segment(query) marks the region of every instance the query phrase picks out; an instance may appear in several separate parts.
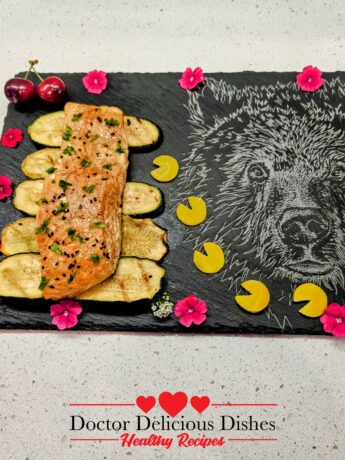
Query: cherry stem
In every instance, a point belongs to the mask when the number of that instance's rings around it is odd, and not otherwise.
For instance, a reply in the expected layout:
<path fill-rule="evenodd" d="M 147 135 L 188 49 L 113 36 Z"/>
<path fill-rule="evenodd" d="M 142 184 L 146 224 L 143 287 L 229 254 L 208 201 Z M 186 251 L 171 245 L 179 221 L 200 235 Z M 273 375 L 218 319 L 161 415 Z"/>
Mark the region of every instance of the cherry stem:
<path fill-rule="evenodd" d="M 42 83 L 43 79 L 37 72 L 34 66 L 39 63 L 37 59 L 33 60 L 30 60 L 29 62 L 30 66 L 29 70 L 26 75 L 25 78 L 26 79 L 30 72 L 33 71 L 36 76 L 37 76 Z"/>

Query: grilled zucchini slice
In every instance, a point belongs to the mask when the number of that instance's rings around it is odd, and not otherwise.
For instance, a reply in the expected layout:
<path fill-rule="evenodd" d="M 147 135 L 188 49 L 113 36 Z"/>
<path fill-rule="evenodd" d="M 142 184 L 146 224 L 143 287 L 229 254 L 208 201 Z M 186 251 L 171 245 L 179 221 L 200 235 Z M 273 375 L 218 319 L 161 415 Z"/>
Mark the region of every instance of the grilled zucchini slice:
<path fill-rule="evenodd" d="M 81 295 L 79 299 L 88 300 L 116 302 L 116 301 L 131 302 L 144 299 L 151 299 L 160 289 L 165 270 L 154 262 L 149 260 L 132 258 L 120 258 L 116 272 L 113 276 L 91 289 Z M 17 297 L 22 298 L 37 299 L 42 297 L 42 293 L 39 289 L 41 278 L 41 257 L 37 254 L 27 253 L 29 254 L 19 254 L 8 257 L 0 262 L 0 296 L 7 297 Z"/>
<path fill-rule="evenodd" d="M 39 250 L 35 234 L 36 224 L 36 219 L 32 217 L 26 217 L 18 220 L 6 226 L 3 230 L 1 238 L 1 250 L 4 255 L 8 256 L 23 253 L 38 253 Z"/>
<path fill-rule="evenodd" d="M 124 257 L 128 256 L 159 261 L 168 251 L 166 243 L 167 239 L 167 231 L 155 224 L 152 220 L 147 218 L 145 219 L 132 218 L 124 215 L 122 219 L 122 234 L 123 234 L 121 255 Z"/>
<path fill-rule="evenodd" d="M 163 197 L 161 192 L 158 188 L 145 183 L 135 182 L 127 182 L 125 185 L 123 200 L 123 214 L 130 215 L 140 215 L 149 214 L 156 211 L 162 207 L 163 201 Z M 25 180 L 18 184 L 15 189 L 15 195 L 13 199 L 13 204 L 15 208 L 28 214 L 34 216 L 37 214 L 39 205 L 37 204 L 41 198 L 44 180 L 42 179 L 35 180 Z"/>
<path fill-rule="evenodd" d="M 147 148 L 155 146 L 159 142 L 160 138 L 160 131 L 158 127 L 154 123 L 149 120 L 137 117 L 125 115 L 124 120 L 128 143 L 129 148 Z"/>
<path fill-rule="evenodd" d="M 28 133 L 30 137 L 33 141 L 46 146 L 51 147 L 59 147 L 62 142 L 62 137 L 64 117 L 64 111 L 58 111 L 44 115 L 43 115 L 38 118 L 30 125 L 28 129 Z"/>
<path fill-rule="evenodd" d="M 121 253 L 123 257 L 134 257 L 158 261 L 166 254 L 167 250 L 166 242 L 167 236 L 167 232 L 154 223 L 151 219 L 134 219 L 128 216 L 123 216 L 122 223 L 122 249 Z M 39 249 L 37 243 L 35 232 L 36 226 L 36 219 L 32 217 L 28 217 L 16 221 L 6 226 L 2 233 L 1 241 L 3 254 L 7 256 L 22 253 L 38 253 Z"/>
<path fill-rule="evenodd" d="M 37 204 L 41 198 L 43 188 L 43 184 L 44 180 L 40 179 L 35 180 L 25 180 L 21 182 L 16 186 L 15 190 L 15 194 L 12 203 L 15 208 L 19 210 L 24 212 L 29 215 L 34 216 L 36 215 L 38 211 L 39 205 Z"/>
<path fill-rule="evenodd" d="M 120 258 L 118 266 L 115 275 L 113 276 L 79 296 L 79 299 L 97 301 L 104 301 L 111 302 L 115 301 L 132 302 L 143 299 L 152 299 L 161 287 L 161 282 L 165 272 L 164 268 L 158 265 L 153 261 L 145 259 L 125 258 Z"/>
<path fill-rule="evenodd" d="M 28 131 L 30 138 L 35 142 L 39 144 L 51 147 L 60 147 L 62 140 L 64 116 L 64 111 L 57 111 L 41 116 L 37 119 L 29 126 Z M 128 141 L 128 146 L 133 147 L 148 148 L 157 144 L 160 138 L 160 130 L 154 123 L 146 119 L 142 119 L 137 117 L 124 115 L 124 120 Z"/>
<path fill-rule="evenodd" d="M 31 154 L 26 157 L 22 163 L 21 168 L 24 174 L 28 177 L 32 179 L 39 179 L 44 178 L 49 175 L 49 172 L 54 166 L 61 153 L 59 148 L 45 148 Z"/>
<path fill-rule="evenodd" d="M 7 297 L 14 297 L 34 299 L 42 297 L 42 293 L 39 289 L 39 286 L 41 278 L 41 258 L 39 254 L 19 254 L 8 257 L 4 259 L 0 262 L 0 277 L 1 281 L 0 286 L 0 296 Z"/>
<path fill-rule="evenodd" d="M 123 198 L 123 215 L 139 216 L 156 212 L 162 208 L 163 204 L 163 196 L 161 191 L 156 187 L 146 183 L 140 182 L 127 182 L 125 188 Z"/>

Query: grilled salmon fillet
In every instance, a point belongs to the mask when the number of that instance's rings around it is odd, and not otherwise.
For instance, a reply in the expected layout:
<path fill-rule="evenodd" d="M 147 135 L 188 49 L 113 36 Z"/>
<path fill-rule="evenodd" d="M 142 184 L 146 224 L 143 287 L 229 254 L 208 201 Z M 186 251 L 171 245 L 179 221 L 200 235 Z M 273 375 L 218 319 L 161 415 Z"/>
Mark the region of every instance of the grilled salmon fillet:
<path fill-rule="evenodd" d="M 64 131 L 60 157 L 56 164 L 56 170 L 45 179 L 42 197 L 36 221 L 36 234 L 42 262 L 42 279 L 40 288 L 44 298 L 55 300 L 68 297 L 74 297 L 105 280 L 115 272 L 119 258 L 122 238 L 121 231 L 122 199 L 128 164 L 128 147 L 122 111 L 116 107 L 92 106 L 68 102 L 65 107 Z"/>

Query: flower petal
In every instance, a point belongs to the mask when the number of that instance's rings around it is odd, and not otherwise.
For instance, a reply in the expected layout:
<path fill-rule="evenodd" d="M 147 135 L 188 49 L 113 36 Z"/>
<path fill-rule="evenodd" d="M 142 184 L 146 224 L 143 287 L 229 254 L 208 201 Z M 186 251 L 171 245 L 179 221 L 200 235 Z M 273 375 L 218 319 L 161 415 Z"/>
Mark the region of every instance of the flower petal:
<path fill-rule="evenodd" d="M 200 313 L 196 311 L 195 310 L 192 314 L 193 321 L 196 325 L 200 325 L 202 323 L 206 320 L 206 315 L 204 313 Z"/>
<path fill-rule="evenodd" d="M 342 338 L 345 337 L 345 323 L 343 322 L 339 323 L 338 322 L 336 326 L 332 331 L 332 335 L 336 337 Z"/>
<path fill-rule="evenodd" d="M 78 322 L 78 319 L 76 315 L 70 314 L 66 316 L 66 328 L 71 329 L 69 328 L 73 328 Z"/>
<path fill-rule="evenodd" d="M 202 300 L 201 300 L 197 302 L 197 303 L 194 307 L 194 311 L 198 312 L 199 313 L 206 313 L 208 310 L 206 304 L 206 302 Z"/>
<path fill-rule="evenodd" d="M 187 304 L 186 303 L 184 298 L 183 300 L 181 300 L 177 301 L 174 311 L 175 316 L 179 317 L 183 316 L 187 313 L 189 309 Z"/>
<path fill-rule="evenodd" d="M 181 324 L 186 327 L 190 327 L 193 322 L 193 319 L 192 314 L 188 314 L 184 316 L 182 316 L 179 320 L 180 324 Z"/>
<path fill-rule="evenodd" d="M 50 312 L 51 316 L 55 317 L 58 316 L 63 315 L 64 311 L 65 313 L 65 308 L 60 304 L 52 304 L 50 308 Z"/>
<path fill-rule="evenodd" d="M 53 318 L 52 323 L 54 325 L 56 325 L 59 330 L 62 330 L 66 329 L 67 325 L 67 321 L 66 320 L 67 316 L 61 315 L 60 315 Z"/>
<path fill-rule="evenodd" d="M 325 314 L 323 314 L 320 318 L 320 320 L 323 325 L 324 331 L 328 333 L 332 333 L 333 330 L 337 324 L 335 317 Z"/>
<path fill-rule="evenodd" d="M 61 300 L 60 302 L 61 304 L 64 308 L 66 310 L 70 313 L 75 315 L 79 315 L 82 311 L 82 309 L 79 303 L 79 302 L 71 300 L 72 299 L 67 299 L 65 300 Z"/>
<path fill-rule="evenodd" d="M 330 315 L 336 317 L 342 316 L 341 315 L 341 308 L 339 304 L 335 303 L 328 305 L 324 312 L 325 315 Z"/>

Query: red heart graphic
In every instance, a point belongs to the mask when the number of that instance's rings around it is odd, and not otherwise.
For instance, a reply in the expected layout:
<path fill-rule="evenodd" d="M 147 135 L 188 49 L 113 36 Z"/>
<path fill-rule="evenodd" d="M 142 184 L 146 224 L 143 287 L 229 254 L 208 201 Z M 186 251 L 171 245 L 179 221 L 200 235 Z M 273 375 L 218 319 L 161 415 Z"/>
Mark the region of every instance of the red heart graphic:
<path fill-rule="evenodd" d="M 173 394 L 169 392 L 162 392 L 159 397 L 159 403 L 163 410 L 168 413 L 171 417 L 175 417 L 179 413 L 186 407 L 188 399 L 186 393 L 182 392 L 177 392 Z"/>
<path fill-rule="evenodd" d="M 138 398 L 137 396 L 136 402 L 137 406 L 144 412 L 147 413 L 155 406 L 156 402 L 156 401 L 155 397 L 151 396 L 146 396 L 148 397 L 143 396 L 139 396 Z"/>
<path fill-rule="evenodd" d="M 210 398 L 207 396 L 203 396 L 201 397 L 197 396 L 193 396 L 190 401 L 192 407 L 201 414 L 210 404 Z"/>

